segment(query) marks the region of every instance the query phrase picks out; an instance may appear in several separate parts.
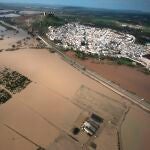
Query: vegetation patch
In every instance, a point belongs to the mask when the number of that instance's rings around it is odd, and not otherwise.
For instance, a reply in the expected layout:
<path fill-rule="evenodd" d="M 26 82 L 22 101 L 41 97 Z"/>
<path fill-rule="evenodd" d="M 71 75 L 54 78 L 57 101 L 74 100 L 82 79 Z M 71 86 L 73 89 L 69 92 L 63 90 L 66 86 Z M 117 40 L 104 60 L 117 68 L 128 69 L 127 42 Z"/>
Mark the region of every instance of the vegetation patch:
<path fill-rule="evenodd" d="M 83 60 L 86 59 L 86 54 L 84 52 L 77 50 L 78 51 L 74 51 L 76 52 L 76 56 L 81 59 Z"/>
<path fill-rule="evenodd" d="M 0 84 L 6 88 L 7 89 L 14 94 L 21 91 L 22 90 L 31 82 L 28 78 L 22 75 L 15 71 L 13 71 L 9 69 L 6 68 L 0 72 Z"/>
<path fill-rule="evenodd" d="M 49 26 L 53 26 L 56 27 L 64 25 L 66 23 L 67 23 L 65 20 L 60 17 L 53 15 L 49 16 L 46 16 L 39 20 L 38 18 L 37 20 L 33 22 L 32 27 L 34 31 L 38 31 L 41 35 L 44 35 L 47 31 Z"/>
<path fill-rule="evenodd" d="M 11 96 L 8 92 L 3 89 L 0 89 L 0 104 L 3 104 L 8 101 L 11 97 Z"/>
<path fill-rule="evenodd" d="M 135 66 L 133 63 L 133 61 L 127 58 L 122 58 L 124 57 L 118 58 L 113 58 L 112 56 L 111 60 L 113 61 L 117 61 L 115 62 L 120 65 L 125 65 L 133 67 Z"/>

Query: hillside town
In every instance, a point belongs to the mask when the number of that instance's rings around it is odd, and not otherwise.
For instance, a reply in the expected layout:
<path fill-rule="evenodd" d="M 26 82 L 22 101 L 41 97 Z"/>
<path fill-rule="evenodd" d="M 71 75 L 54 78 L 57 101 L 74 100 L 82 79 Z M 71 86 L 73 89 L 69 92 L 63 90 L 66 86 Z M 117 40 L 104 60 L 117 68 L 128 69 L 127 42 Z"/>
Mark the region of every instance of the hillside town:
<path fill-rule="evenodd" d="M 120 10 L 92 8 L 87 8 L 82 6 L 80 1 L 79 7 L 69 6 L 67 0 L 55 5 L 49 5 L 46 1 L 34 3 L 18 2 L 7 0 L 11 3 L 0 3 L 0 150 L 102 150 L 150 150 L 150 141 L 142 139 L 150 139 L 150 53 L 150 14 L 141 12 Z M 85 0 L 81 3 L 89 3 Z"/>
<path fill-rule="evenodd" d="M 103 55 L 103 56 L 124 57 L 129 58 L 135 61 L 143 63 L 145 66 L 149 67 L 149 62 L 143 62 L 142 56 L 146 54 L 150 53 L 150 45 L 144 45 L 136 44 L 135 42 L 136 38 L 132 35 L 127 34 L 123 33 L 110 29 L 103 28 L 103 29 L 99 28 L 82 25 L 78 23 L 70 23 L 63 26 L 57 28 L 50 26 L 49 28 L 49 32 L 46 34 L 49 39 L 56 42 L 60 45 L 65 49 L 69 49 L 78 50 L 87 53 L 94 54 L 98 54 L 99 56 Z"/>

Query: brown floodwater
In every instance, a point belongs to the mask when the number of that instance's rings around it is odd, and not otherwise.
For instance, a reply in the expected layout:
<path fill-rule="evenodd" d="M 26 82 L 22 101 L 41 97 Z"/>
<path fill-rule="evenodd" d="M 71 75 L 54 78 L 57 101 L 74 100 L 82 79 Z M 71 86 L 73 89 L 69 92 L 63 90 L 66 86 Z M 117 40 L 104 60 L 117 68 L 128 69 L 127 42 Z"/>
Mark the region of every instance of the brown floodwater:
<path fill-rule="evenodd" d="M 0 136 L 0 149 L 3 150 L 24 150 L 22 149 L 26 148 L 26 150 L 35 150 L 38 148 L 35 145 L 29 142 L 22 137 L 16 133 L 12 131 L 3 125 L 0 124 L 0 131 L 2 136 Z"/>
<path fill-rule="evenodd" d="M 48 51 L 44 49 L 38 50 L 40 49 L 21 49 L 23 50 L 10 52 L 6 51 L 0 53 L 0 64 L 3 66 L 7 66 L 25 75 L 31 79 L 33 81 L 41 84 L 46 87 L 51 89 L 61 94 L 66 97 L 72 98 L 77 90 L 79 89 L 81 85 L 84 85 L 94 90 L 107 95 L 108 96 L 113 97 L 118 100 L 123 99 L 123 98 L 109 89 L 102 85 L 87 77 L 61 59 L 59 55 L 55 54 L 52 54 Z"/>
<path fill-rule="evenodd" d="M 129 91 L 138 95 L 139 96 L 149 100 L 150 102 L 150 75 L 146 75 L 143 73 L 139 71 L 134 68 L 131 68 L 127 66 L 112 64 L 108 64 L 96 63 L 91 59 L 81 60 L 76 58 L 73 52 L 67 52 L 67 55 L 74 58 L 82 64 L 84 65 L 91 70 L 99 74 L 105 78 L 118 84 L 119 85 L 123 88 Z"/>
<path fill-rule="evenodd" d="M 0 27 L 0 37 L 3 37 L 3 40 L 0 40 L 0 49 L 5 49 L 12 48 L 12 45 L 16 44 L 16 42 L 17 42 L 24 39 L 25 38 L 30 36 L 26 33 L 26 32 L 21 29 L 18 29 L 19 32 L 17 34 L 15 30 L 5 30 L 7 29 L 1 26 Z"/>
<path fill-rule="evenodd" d="M 84 85 L 88 87 L 120 102 L 126 101 L 125 99 L 113 92 L 109 89 L 89 78 L 78 71 L 61 59 L 59 55 L 50 53 L 44 49 L 24 49 L 17 51 L 3 51 L 0 55 L 0 66 L 10 68 L 19 72 L 26 76 L 33 81 L 29 86 L 20 93 L 13 96 L 14 97 L 0 108 L 0 121 L 4 123 L 9 125 L 34 141 L 45 147 L 50 143 L 54 141 L 59 134 L 58 128 L 64 128 L 65 130 L 69 130 L 69 128 L 74 121 L 77 117 L 80 112 L 80 109 L 73 105 L 70 101 L 81 86 Z M 149 123 L 147 121 L 148 119 L 147 113 L 140 111 L 137 113 L 131 110 L 127 116 L 127 119 L 123 125 L 122 132 L 124 143 L 125 150 L 129 150 L 134 147 L 135 139 L 136 138 L 134 134 L 135 132 L 134 126 L 137 130 L 136 131 L 140 130 L 139 136 L 149 138 L 149 130 L 147 127 Z M 133 141 L 133 146 L 129 140 L 127 132 L 130 128 L 132 134 L 130 136 L 131 141 Z M 132 125 L 132 121 L 137 121 L 136 125 Z M 139 143 L 139 147 L 143 147 L 143 142 Z M 128 120 L 128 116 L 133 116 Z M 144 144 L 147 144 L 146 140 L 144 140 Z M 140 116 L 140 119 L 137 118 Z M 143 117 L 146 115 L 147 117 Z"/>
<path fill-rule="evenodd" d="M 129 112 L 126 117 L 124 122 L 122 126 L 121 132 L 122 138 L 123 150 L 149 150 L 150 146 L 150 141 L 149 143 L 150 137 L 150 114 L 145 112 L 139 108 L 137 107 L 133 107 Z"/>
<path fill-rule="evenodd" d="M 84 75 L 62 60 L 59 55 L 55 54 L 51 54 L 48 50 L 44 49 L 23 49 L 16 51 L 4 51 L 0 53 L 0 67 L 7 67 L 17 71 L 22 74 L 26 76 L 34 82 L 28 85 L 26 89 L 15 95 L 7 103 L 3 104 L 0 108 L 0 124 L 3 123 L 8 125 L 28 138 L 40 145 L 46 147 L 56 139 L 59 135 L 59 129 L 69 132 L 74 122 L 82 110 L 78 107 L 71 103 L 71 98 L 72 99 L 79 88 L 84 85 L 94 90 L 113 98 L 118 101 L 124 101 L 124 98 L 123 98 L 105 87 L 89 78 Z M 3 146 L 8 150 L 12 146 L 13 142 L 8 147 L 3 144 Z M 7 137 L 7 128 L 3 135 Z M 20 143 L 21 147 L 26 147 L 24 143 Z M 0 139 L 4 136 L 0 135 Z M 32 144 L 28 146 L 34 146 Z M 0 144 L 0 149 L 2 148 Z M 9 140 L 6 141 L 9 142 Z M 24 148 L 21 149 L 24 150 Z"/>

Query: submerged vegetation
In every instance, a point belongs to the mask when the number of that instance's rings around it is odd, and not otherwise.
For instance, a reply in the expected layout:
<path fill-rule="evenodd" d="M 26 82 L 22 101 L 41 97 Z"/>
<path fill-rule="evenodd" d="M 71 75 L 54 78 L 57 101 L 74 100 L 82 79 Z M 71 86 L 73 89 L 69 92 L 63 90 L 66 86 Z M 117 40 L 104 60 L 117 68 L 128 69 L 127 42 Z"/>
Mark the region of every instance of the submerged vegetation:
<path fill-rule="evenodd" d="M 8 30 L 14 30 L 14 29 L 6 25 L 1 22 L 0 21 L 0 26 L 1 26 L 7 29 Z"/>
<path fill-rule="evenodd" d="M 2 89 L 0 89 L 0 104 L 2 104 L 8 101 L 11 97 L 11 96 L 6 90 Z"/>
<path fill-rule="evenodd" d="M 72 49 L 66 49 L 68 50 L 63 50 L 64 52 L 71 51 L 73 52 L 78 59 L 84 60 L 90 58 L 91 58 L 95 61 L 93 62 L 103 63 L 107 63 L 120 65 L 124 65 L 129 67 L 133 67 L 134 69 L 134 67 L 141 72 L 147 75 L 150 75 L 150 70 L 149 70 L 140 64 L 133 61 L 128 58 L 120 57 L 121 58 L 115 57 L 107 56 L 95 54 L 87 53 L 83 53 L 85 52 L 79 51 L 80 50 L 75 51 Z"/>
<path fill-rule="evenodd" d="M 6 88 L 8 90 L 14 94 L 21 91 L 23 89 L 31 82 L 29 79 L 15 71 L 13 71 L 9 69 L 6 68 L 0 72 L 0 84 Z"/>
<path fill-rule="evenodd" d="M 113 57 L 101 55 L 88 53 L 87 54 L 81 51 L 77 50 L 76 52 L 75 50 L 75 56 L 78 58 L 83 60 L 89 57 L 94 58 L 101 61 L 104 60 L 108 60 L 114 62 L 119 65 L 126 65 L 131 67 L 135 67 L 137 64 L 133 62 L 133 61 L 127 58 L 121 57 L 122 58 L 114 57 Z"/>
<path fill-rule="evenodd" d="M 122 65 L 126 65 L 131 67 L 135 67 L 133 66 L 137 65 L 133 63 L 133 61 L 127 58 L 122 58 L 124 57 L 119 58 L 115 58 L 114 57 L 110 58 L 106 58 L 116 62 L 117 64 Z"/>

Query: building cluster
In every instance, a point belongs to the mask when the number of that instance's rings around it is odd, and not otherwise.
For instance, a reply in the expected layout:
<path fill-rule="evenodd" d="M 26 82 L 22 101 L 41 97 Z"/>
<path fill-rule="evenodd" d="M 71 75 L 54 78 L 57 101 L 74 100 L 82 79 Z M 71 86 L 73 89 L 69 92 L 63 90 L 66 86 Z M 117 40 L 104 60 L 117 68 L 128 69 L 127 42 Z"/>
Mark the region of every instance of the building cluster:
<path fill-rule="evenodd" d="M 100 126 L 100 125 L 103 121 L 103 119 L 97 115 L 95 114 L 93 114 L 82 124 L 81 129 L 89 135 L 92 136 L 95 134 L 97 134 L 95 133 L 99 130 Z"/>
<path fill-rule="evenodd" d="M 66 49 L 70 48 L 76 50 L 82 51 L 86 53 L 96 54 L 100 55 L 109 56 L 127 57 L 140 61 L 141 56 L 150 52 L 150 47 L 149 45 L 143 46 L 145 45 L 136 44 L 135 41 L 136 40 L 134 36 L 116 31 L 115 30 L 103 28 L 104 29 L 94 27 L 86 26 L 82 25 L 78 23 L 70 23 L 63 26 L 57 28 L 53 27 L 50 26 L 47 35 L 50 40 L 54 40 L 59 42 L 58 43 Z"/>

